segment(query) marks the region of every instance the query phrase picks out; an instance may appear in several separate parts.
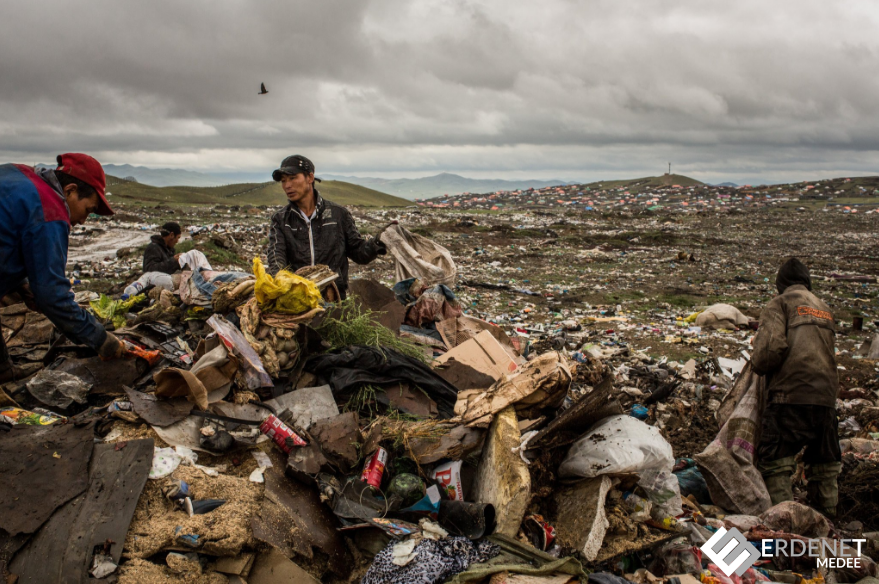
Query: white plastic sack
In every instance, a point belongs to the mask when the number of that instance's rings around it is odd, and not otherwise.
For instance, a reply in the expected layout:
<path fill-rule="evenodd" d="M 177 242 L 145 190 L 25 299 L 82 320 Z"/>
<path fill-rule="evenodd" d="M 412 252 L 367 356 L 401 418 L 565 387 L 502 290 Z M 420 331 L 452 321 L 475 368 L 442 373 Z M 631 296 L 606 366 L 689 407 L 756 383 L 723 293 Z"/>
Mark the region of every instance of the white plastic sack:
<path fill-rule="evenodd" d="M 424 237 L 410 232 L 399 225 L 391 225 L 381 234 L 380 239 L 386 246 L 389 252 L 395 259 L 396 282 L 414 277 L 420 279 L 424 285 L 429 286 L 444 284 L 450 287 L 454 285 L 456 274 L 456 267 L 449 250 Z"/>
<path fill-rule="evenodd" d="M 563 478 L 579 477 L 590 478 L 605 474 L 638 473 L 640 486 L 644 489 L 653 505 L 653 516 L 657 519 L 682 514 L 679 483 L 673 474 L 674 458 L 672 447 L 662 436 L 658 429 L 628 415 L 618 415 L 606 418 L 595 425 L 588 433 L 573 444 L 559 468 L 559 475 Z"/>
<path fill-rule="evenodd" d="M 605 474 L 638 473 L 648 469 L 666 469 L 670 471 L 674 465 L 674 458 L 671 446 L 662 436 L 658 429 L 628 415 L 616 415 L 601 420 L 585 435 L 572 445 L 566 457 L 559 468 L 560 477 L 565 478 L 579 477 L 592 478 Z"/>
<path fill-rule="evenodd" d="M 749 319 L 736 308 L 728 304 L 714 304 L 697 316 L 695 323 L 698 326 L 714 329 L 730 329 L 747 326 Z"/>
<path fill-rule="evenodd" d="M 186 268 L 187 264 L 191 270 L 196 270 L 200 268 L 207 270 L 213 270 L 209 261 L 201 251 L 197 250 L 191 250 L 181 254 L 178 260 L 178 262 L 181 268 Z"/>

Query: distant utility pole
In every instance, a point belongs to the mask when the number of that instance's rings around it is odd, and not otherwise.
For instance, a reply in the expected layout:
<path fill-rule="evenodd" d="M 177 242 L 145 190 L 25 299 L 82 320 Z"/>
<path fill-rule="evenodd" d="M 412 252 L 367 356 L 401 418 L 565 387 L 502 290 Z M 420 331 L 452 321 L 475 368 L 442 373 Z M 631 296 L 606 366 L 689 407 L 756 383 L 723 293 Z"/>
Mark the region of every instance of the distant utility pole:
<path fill-rule="evenodd" d="M 668 173 L 670 176 L 671 172 L 671 164 L 669 161 L 668 166 Z"/>

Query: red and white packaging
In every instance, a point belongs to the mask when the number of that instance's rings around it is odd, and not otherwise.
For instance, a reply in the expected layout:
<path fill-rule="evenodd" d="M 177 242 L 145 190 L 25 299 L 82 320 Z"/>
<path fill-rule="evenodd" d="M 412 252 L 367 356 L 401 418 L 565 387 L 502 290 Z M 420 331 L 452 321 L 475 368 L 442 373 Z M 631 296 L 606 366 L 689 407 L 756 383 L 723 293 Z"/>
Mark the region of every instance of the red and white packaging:
<path fill-rule="evenodd" d="M 450 500 L 464 501 L 461 479 L 461 473 L 462 461 L 453 461 L 437 466 L 431 474 L 431 478 L 437 482 L 446 492 Z"/>
<path fill-rule="evenodd" d="M 307 444 L 301 437 L 274 415 L 269 415 L 262 423 L 259 427 L 260 431 L 271 439 L 286 453 L 290 453 L 292 449 L 287 446 L 286 441 L 288 437 L 292 438 L 295 446 L 306 446 Z"/>
<path fill-rule="evenodd" d="M 361 476 L 360 480 L 376 488 L 380 488 L 384 469 L 388 460 L 388 452 L 380 447 L 366 460 Z"/>

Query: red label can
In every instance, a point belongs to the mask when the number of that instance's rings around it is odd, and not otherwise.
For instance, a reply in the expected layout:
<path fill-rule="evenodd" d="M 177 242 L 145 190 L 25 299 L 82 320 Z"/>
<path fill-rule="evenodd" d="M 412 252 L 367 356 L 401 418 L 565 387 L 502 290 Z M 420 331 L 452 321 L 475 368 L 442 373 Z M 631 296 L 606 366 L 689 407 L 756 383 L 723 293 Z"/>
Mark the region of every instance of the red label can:
<path fill-rule="evenodd" d="M 383 472 L 388 459 L 388 452 L 380 447 L 365 461 L 363 472 L 360 480 L 378 489 L 381 484 Z"/>
<path fill-rule="evenodd" d="M 259 427 L 260 431 L 274 441 L 284 452 L 289 454 L 291 450 L 286 443 L 286 438 L 292 438 L 295 446 L 307 446 L 306 442 L 290 428 L 274 415 L 269 415 L 262 423 Z"/>

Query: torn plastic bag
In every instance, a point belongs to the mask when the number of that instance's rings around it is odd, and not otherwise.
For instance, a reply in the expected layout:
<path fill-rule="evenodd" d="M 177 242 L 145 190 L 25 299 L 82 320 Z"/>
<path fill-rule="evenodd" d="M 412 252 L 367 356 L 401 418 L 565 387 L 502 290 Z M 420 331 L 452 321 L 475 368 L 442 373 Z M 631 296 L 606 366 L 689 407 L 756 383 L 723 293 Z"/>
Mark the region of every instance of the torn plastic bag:
<path fill-rule="evenodd" d="M 248 388 L 253 390 L 263 387 L 274 387 L 270 376 L 266 371 L 259 357 L 239 329 L 220 315 L 214 314 L 207 320 L 207 324 L 216 331 L 226 347 L 238 358 L 243 368 L 243 375 Z"/>
<path fill-rule="evenodd" d="M 256 277 L 254 292 L 260 308 L 266 312 L 276 312 L 290 314 L 300 314 L 319 307 L 322 300 L 320 291 L 313 281 L 281 269 L 274 277 L 267 273 L 260 259 L 256 257 L 253 261 L 253 272 Z"/>
<path fill-rule="evenodd" d="M 396 274 L 395 281 L 399 282 L 413 277 L 421 280 L 424 285 L 429 286 L 443 284 L 450 286 L 454 285 L 456 274 L 456 266 L 449 250 L 420 235 L 414 234 L 399 225 L 389 225 L 380 236 L 380 240 L 385 244 L 390 254 L 394 257 Z"/>
<path fill-rule="evenodd" d="M 559 468 L 559 477 L 578 477 L 591 478 L 606 474 L 638 473 L 640 477 L 639 484 L 646 492 L 653 505 L 653 519 L 678 516 L 682 513 L 679 484 L 672 471 L 674 458 L 671 446 L 662 436 L 658 429 L 628 415 L 619 415 L 606 418 L 592 427 L 588 433 L 573 444 Z"/>
<path fill-rule="evenodd" d="M 74 401 L 80 404 L 86 403 L 86 398 L 92 386 L 76 376 L 62 371 L 44 369 L 27 382 L 26 386 L 29 392 L 37 399 L 44 404 L 64 409 L 70 406 Z"/>
<path fill-rule="evenodd" d="M 304 370 L 326 378 L 335 395 L 353 392 L 364 385 L 373 385 L 383 387 L 404 383 L 418 387 L 436 402 L 440 418 L 445 419 L 452 417 L 458 390 L 442 378 L 428 366 L 420 361 L 387 348 L 383 349 L 361 346 L 350 346 L 345 349 L 311 357 L 305 362 Z"/>

